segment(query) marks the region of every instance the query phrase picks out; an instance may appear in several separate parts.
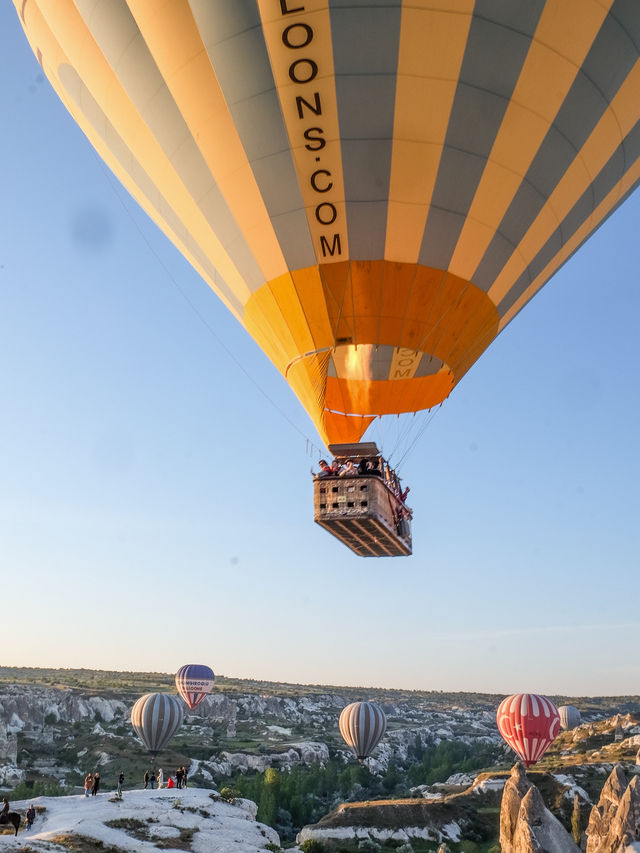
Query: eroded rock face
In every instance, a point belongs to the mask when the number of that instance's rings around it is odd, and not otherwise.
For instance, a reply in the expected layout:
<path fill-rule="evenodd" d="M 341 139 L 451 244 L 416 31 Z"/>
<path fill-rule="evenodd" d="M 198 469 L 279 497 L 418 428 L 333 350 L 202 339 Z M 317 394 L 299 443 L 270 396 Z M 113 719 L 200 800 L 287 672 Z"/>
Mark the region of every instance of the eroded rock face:
<path fill-rule="evenodd" d="M 129 711 L 129 707 L 123 701 L 95 696 L 87 696 L 66 688 L 52 688 L 20 684 L 16 685 L 3 686 L 0 692 L 0 718 L 5 724 L 9 733 L 23 732 L 33 727 L 41 729 L 49 719 L 56 721 L 63 720 L 74 722 L 86 719 L 101 719 L 109 723 L 117 717 L 124 719 Z"/>
<path fill-rule="evenodd" d="M 600 848 L 600 844 L 607 835 L 612 821 L 618 809 L 622 796 L 628 785 L 628 781 L 620 765 L 616 765 L 603 786 L 598 803 L 592 808 L 586 832 L 588 838 L 587 853 L 593 853 Z"/>
<path fill-rule="evenodd" d="M 513 853 L 579 853 L 579 849 L 575 844 L 569 834 L 558 820 L 545 806 L 541 795 L 536 787 L 532 785 L 522 800 L 514 835 L 512 846 Z"/>
<path fill-rule="evenodd" d="M 562 825 L 546 807 L 538 790 L 527 778 L 525 768 L 520 762 L 513 767 L 511 774 L 504 787 L 500 818 L 500 841 L 502 853 L 579 853 L 579 849 Z"/>
<path fill-rule="evenodd" d="M 8 732 L 6 724 L 0 720 L 0 763 L 5 764 L 11 764 L 15 765 L 17 760 L 17 740 L 16 735 Z"/>
<path fill-rule="evenodd" d="M 523 763 L 517 762 L 512 769 L 511 774 L 504 787 L 500 815 L 500 841 L 503 853 L 511 853 L 520 807 L 524 797 L 533 784 L 528 779 Z"/>
<path fill-rule="evenodd" d="M 587 853 L 621 853 L 628 849 L 635 849 L 634 845 L 640 841 L 640 777 L 634 776 L 629 784 L 620 766 L 616 766 L 604 786 L 598 803 L 592 810 L 586 833 L 588 838 Z"/>

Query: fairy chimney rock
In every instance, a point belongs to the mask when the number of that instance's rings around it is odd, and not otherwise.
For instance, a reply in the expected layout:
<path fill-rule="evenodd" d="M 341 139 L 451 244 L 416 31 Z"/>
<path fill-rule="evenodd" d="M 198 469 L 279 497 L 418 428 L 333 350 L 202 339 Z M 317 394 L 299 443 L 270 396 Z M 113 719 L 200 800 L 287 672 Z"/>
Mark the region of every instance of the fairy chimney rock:
<path fill-rule="evenodd" d="M 504 786 L 500 814 L 500 842 L 503 853 L 511 853 L 514 836 L 521 804 L 524 797 L 532 785 L 527 776 L 524 766 L 521 762 L 517 762 L 512 768 L 511 773 Z"/>
<path fill-rule="evenodd" d="M 500 841 L 502 853 L 579 853 L 579 849 L 561 824 L 546 808 L 538 790 L 527 777 L 525 769 L 521 763 L 517 763 L 512 769 L 511 774 L 504 787 L 500 817 Z"/>
<path fill-rule="evenodd" d="M 545 806 L 541 795 L 537 788 L 532 785 L 523 798 L 519 813 L 511 849 L 515 853 L 580 853 L 579 849 L 560 822 Z"/>
<path fill-rule="evenodd" d="M 605 850 L 601 846 L 609 831 L 610 826 L 617 812 L 623 795 L 628 786 L 628 781 L 619 763 L 614 768 L 604 784 L 597 804 L 592 808 L 586 832 L 587 838 L 587 853 L 596 853 L 596 851 Z"/>
<path fill-rule="evenodd" d="M 640 842 L 640 777 L 636 776 L 627 784 L 621 769 L 617 766 L 612 772 L 604 787 L 599 801 L 592 811 L 586 833 L 588 838 L 587 845 L 587 853 L 622 853 L 627 850 L 638 849 L 635 843 Z"/>

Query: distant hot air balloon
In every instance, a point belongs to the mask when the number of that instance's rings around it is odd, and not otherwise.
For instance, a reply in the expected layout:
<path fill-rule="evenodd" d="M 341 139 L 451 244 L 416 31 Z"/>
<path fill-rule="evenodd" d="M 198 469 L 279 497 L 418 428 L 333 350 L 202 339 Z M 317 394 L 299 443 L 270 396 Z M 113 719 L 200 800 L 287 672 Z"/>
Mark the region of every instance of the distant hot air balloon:
<path fill-rule="evenodd" d="M 175 696 L 158 693 L 150 693 L 144 695 L 136 701 L 131 712 L 131 723 L 136 733 L 152 756 L 157 755 L 182 726 L 183 720 L 183 705 Z"/>
<path fill-rule="evenodd" d="M 572 730 L 581 724 L 581 715 L 579 710 L 575 707 L 571 705 L 563 705 L 558 707 L 558 711 L 560 719 L 560 725 L 563 730 Z"/>
<path fill-rule="evenodd" d="M 14 0 L 23 28 L 49 81 L 102 158 L 216 293 L 284 375 L 327 443 L 357 442 L 376 416 L 419 411 L 440 403 L 511 320 L 637 185 L 640 179 L 640 3 L 585 0 L 477 3 L 471 0 L 334 3 L 330 0 L 177 0 L 173 2 L 66 0 Z"/>
<path fill-rule="evenodd" d="M 192 710 L 203 700 L 205 696 L 211 693 L 215 680 L 215 676 L 213 671 L 209 666 L 197 664 L 189 664 L 181 667 L 176 674 L 175 679 L 176 688 L 190 709 Z"/>
<path fill-rule="evenodd" d="M 345 707 L 340 715 L 339 726 L 341 734 L 346 743 L 352 748 L 357 758 L 361 762 L 371 754 L 385 733 L 386 727 L 386 716 L 380 707 L 374 703 L 358 701 Z"/>
<path fill-rule="evenodd" d="M 527 767 L 536 764 L 559 733 L 560 723 L 558 711 L 553 703 L 546 697 L 534 694 L 515 694 L 503 700 L 497 711 L 497 723 L 500 733 L 509 746 L 514 750 Z"/>

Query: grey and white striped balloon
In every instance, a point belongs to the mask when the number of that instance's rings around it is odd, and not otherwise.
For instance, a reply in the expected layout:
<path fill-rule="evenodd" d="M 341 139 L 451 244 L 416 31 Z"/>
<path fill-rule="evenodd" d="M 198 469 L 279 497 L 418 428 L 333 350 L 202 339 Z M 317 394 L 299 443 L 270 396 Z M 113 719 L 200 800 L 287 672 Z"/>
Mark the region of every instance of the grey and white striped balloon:
<path fill-rule="evenodd" d="M 386 716 L 380 707 L 374 703 L 359 701 L 346 706 L 341 713 L 339 720 L 339 726 L 341 734 L 345 741 L 353 750 L 357 758 L 361 762 L 371 754 L 385 733 L 386 727 Z"/>
<path fill-rule="evenodd" d="M 131 712 L 131 723 L 137 735 L 152 755 L 156 755 L 177 732 L 183 724 L 183 707 L 178 698 L 172 695 L 157 693 L 150 693 L 144 695 L 136 701 Z"/>
<path fill-rule="evenodd" d="M 579 710 L 575 706 L 569 705 L 564 705 L 557 708 L 560 718 L 560 723 L 562 730 L 570 730 L 575 728 L 581 724 L 581 715 Z"/>

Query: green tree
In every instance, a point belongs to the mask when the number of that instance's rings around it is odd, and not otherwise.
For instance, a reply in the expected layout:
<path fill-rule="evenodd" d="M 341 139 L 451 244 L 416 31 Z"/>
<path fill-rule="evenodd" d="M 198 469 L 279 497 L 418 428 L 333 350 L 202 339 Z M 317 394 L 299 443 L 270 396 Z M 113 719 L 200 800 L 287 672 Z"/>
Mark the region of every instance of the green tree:
<path fill-rule="evenodd" d="M 258 821 L 265 823 L 271 826 L 275 824 L 277 816 L 279 804 L 280 772 L 273 768 L 267 768 L 262 779 L 261 791 L 259 800 L 257 817 Z"/>
<path fill-rule="evenodd" d="M 304 853 L 322 853 L 325 849 L 322 844 L 318 841 L 313 839 L 307 839 L 300 844 L 300 850 Z"/>
<path fill-rule="evenodd" d="M 394 792 L 397 786 L 402 780 L 402 776 L 394 762 L 390 761 L 386 772 L 383 779 L 383 786 L 385 793 L 390 794 Z"/>

